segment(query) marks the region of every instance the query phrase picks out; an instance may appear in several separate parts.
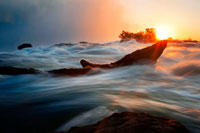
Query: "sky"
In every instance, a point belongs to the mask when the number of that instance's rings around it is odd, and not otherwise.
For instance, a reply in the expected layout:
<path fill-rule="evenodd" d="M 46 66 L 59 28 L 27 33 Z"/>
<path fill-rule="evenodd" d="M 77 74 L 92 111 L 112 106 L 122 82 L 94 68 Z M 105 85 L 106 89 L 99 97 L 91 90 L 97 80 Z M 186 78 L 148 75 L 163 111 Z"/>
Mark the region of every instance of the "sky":
<path fill-rule="evenodd" d="M 118 36 L 122 30 L 125 30 L 133 32 L 137 32 L 146 28 L 155 27 L 153 28 L 164 27 L 169 30 L 173 38 L 184 39 L 192 38 L 193 39 L 200 40 L 200 7 L 199 9 L 200 0 L 0 0 L 0 51 L 14 50 L 19 45 L 22 43 L 31 43 L 34 45 L 49 45 L 57 43 L 86 41 L 93 42 L 106 42 L 118 40 Z"/>

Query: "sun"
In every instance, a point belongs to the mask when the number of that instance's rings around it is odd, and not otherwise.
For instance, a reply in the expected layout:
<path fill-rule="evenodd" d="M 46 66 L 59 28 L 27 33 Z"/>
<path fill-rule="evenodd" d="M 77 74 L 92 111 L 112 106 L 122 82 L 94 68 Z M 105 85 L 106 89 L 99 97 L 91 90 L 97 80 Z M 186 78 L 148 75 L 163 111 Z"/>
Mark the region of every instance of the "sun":
<path fill-rule="evenodd" d="M 169 29 L 170 28 L 168 28 L 164 26 L 158 26 L 160 27 L 156 27 L 156 35 L 159 40 L 168 39 L 170 36 L 171 38 L 171 33 Z"/>

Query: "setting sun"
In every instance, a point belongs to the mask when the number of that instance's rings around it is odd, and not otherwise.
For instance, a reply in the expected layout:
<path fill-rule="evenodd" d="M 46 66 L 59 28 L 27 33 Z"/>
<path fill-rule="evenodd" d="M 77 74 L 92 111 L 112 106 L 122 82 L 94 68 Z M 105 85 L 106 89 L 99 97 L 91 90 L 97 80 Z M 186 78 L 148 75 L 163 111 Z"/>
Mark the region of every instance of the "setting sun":
<path fill-rule="evenodd" d="M 161 40 L 165 39 L 169 39 L 167 38 L 171 37 L 171 31 L 170 33 L 169 28 L 162 26 L 156 28 L 156 32 L 157 38 Z"/>

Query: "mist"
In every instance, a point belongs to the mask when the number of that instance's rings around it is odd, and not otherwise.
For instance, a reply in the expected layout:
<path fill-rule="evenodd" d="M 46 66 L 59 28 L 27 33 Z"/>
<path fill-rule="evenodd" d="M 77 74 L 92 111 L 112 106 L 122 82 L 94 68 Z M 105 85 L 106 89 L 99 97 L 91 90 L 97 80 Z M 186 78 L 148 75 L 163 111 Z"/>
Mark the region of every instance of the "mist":
<path fill-rule="evenodd" d="M 16 1 L 8 0 L 0 1 L 0 51 L 7 50 L 13 50 L 22 43 L 31 43 L 34 45 L 47 45 L 64 42 L 76 42 L 80 41 L 99 42 L 113 41 L 118 39 L 118 35 L 125 27 L 125 23 L 123 17 L 123 7 L 117 1 L 113 0 L 108 1 L 96 0 L 93 1 L 89 0 L 36 0 L 20 0 Z"/>

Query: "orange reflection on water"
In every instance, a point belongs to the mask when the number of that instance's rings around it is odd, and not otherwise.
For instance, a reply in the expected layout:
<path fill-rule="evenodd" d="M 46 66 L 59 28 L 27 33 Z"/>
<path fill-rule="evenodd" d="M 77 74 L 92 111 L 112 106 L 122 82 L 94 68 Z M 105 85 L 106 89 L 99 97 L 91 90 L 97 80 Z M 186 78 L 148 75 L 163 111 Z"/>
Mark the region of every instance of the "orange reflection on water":
<path fill-rule="evenodd" d="M 198 60 L 188 60 L 178 63 L 171 68 L 172 73 L 178 76 L 185 76 L 196 75 L 200 73 L 200 61 Z"/>
<path fill-rule="evenodd" d="M 195 116 L 195 118 L 196 116 L 199 121 L 200 119 L 200 110 L 193 109 L 189 109 L 185 111 L 185 113 L 189 113 Z"/>
<path fill-rule="evenodd" d="M 184 58 L 184 54 L 176 48 L 174 47 L 175 48 L 171 48 L 166 51 L 164 55 L 166 58 Z"/>
<path fill-rule="evenodd" d="M 135 109 L 154 110 L 162 110 L 162 108 L 166 108 L 178 111 L 184 110 L 183 109 L 182 107 L 170 104 L 163 103 L 155 101 L 150 100 L 152 99 L 139 98 L 139 97 L 134 95 L 134 93 L 132 96 L 128 94 L 124 95 L 123 93 L 123 95 L 119 95 L 105 94 L 106 98 L 111 99 L 113 102 L 112 106 L 120 106 L 125 108 L 129 110 Z"/>

